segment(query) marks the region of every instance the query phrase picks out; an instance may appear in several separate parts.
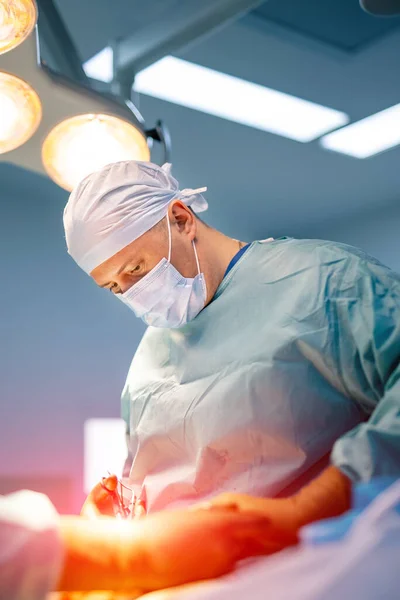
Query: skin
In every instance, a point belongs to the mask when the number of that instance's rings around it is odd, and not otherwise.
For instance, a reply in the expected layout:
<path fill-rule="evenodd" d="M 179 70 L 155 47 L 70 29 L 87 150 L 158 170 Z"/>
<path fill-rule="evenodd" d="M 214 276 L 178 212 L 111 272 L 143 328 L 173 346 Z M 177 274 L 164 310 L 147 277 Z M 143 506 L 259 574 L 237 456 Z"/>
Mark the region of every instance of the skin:
<path fill-rule="evenodd" d="M 227 493 L 219 495 L 209 503 L 196 505 L 190 509 L 160 512 L 142 519 L 117 521 L 101 514 L 112 514 L 112 498 L 103 485 L 96 486 L 85 502 L 86 516 L 92 518 L 72 517 L 60 517 L 60 532 L 65 550 L 63 563 L 56 589 L 63 592 L 76 591 L 112 590 L 117 593 L 132 592 L 137 595 L 152 591 L 183 586 L 181 591 L 187 591 L 187 584 L 219 577 L 232 570 L 237 562 L 248 557 L 272 554 L 297 543 L 299 528 L 314 521 L 339 515 L 350 507 L 351 482 L 336 467 L 328 467 L 322 474 L 294 496 L 282 499 L 256 498 L 245 494 Z M 155 600 L 173 600 L 178 589 L 149 595 Z M 109 491 L 115 488 L 117 480 L 114 475 L 104 481 Z M 82 595 L 62 595 L 63 600 L 81 600 Z"/>
<path fill-rule="evenodd" d="M 309 484 L 305 486 L 295 495 L 285 498 L 256 498 L 246 494 L 228 493 L 222 493 L 205 506 L 200 504 L 199 506 L 210 510 L 224 508 L 246 513 L 253 513 L 263 515 L 270 520 L 272 524 L 283 529 L 288 532 L 296 533 L 304 526 L 313 522 L 338 516 L 349 510 L 351 503 L 351 482 L 340 470 L 333 466 L 329 466 L 316 478 Z"/>
<path fill-rule="evenodd" d="M 171 227 L 172 247 L 171 262 L 178 271 L 185 277 L 191 278 L 196 276 L 198 272 L 193 246 L 195 242 L 201 270 L 204 274 L 207 288 L 207 294 L 206 305 L 210 302 L 222 280 L 229 263 L 244 243 L 226 236 L 202 223 L 185 204 L 177 199 L 170 203 L 167 217 Z M 114 294 L 124 293 L 153 269 L 163 257 L 168 259 L 168 230 L 165 218 L 159 224 L 93 270 L 90 275 L 99 286 L 110 290 Z"/>
<path fill-rule="evenodd" d="M 64 548 L 64 560 L 56 587 L 58 591 L 77 591 L 112 590 L 116 592 L 145 592 L 217 577 L 233 569 L 236 562 L 248 556 L 257 556 L 271 553 L 296 540 L 273 526 L 268 519 L 256 514 L 235 513 L 216 508 L 212 511 L 165 511 L 138 521 L 118 521 L 105 517 L 93 520 L 70 516 L 60 517 L 60 535 Z"/>

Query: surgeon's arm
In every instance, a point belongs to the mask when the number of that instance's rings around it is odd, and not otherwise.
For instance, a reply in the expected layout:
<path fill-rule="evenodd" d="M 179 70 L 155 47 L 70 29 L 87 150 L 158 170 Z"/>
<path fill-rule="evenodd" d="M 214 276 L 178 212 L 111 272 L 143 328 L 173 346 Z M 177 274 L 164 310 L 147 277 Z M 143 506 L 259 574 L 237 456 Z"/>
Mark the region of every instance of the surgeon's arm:
<path fill-rule="evenodd" d="M 337 371 L 350 399 L 356 403 L 367 420 L 341 437 L 334 445 L 330 466 L 318 477 L 292 497 L 280 499 L 266 499 L 237 494 L 223 494 L 214 499 L 209 505 L 257 512 L 267 515 L 273 523 L 294 532 L 307 523 L 339 515 L 350 508 L 352 484 L 356 482 L 367 481 L 376 476 L 400 477 L 400 277 L 380 264 L 350 255 L 341 264 L 344 271 L 336 273 L 342 284 L 329 291 L 329 301 L 332 308 L 331 331 L 332 339 L 336 340 Z"/>
<path fill-rule="evenodd" d="M 364 412 L 370 415 L 367 420 L 340 438 L 335 444 L 332 454 L 332 463 L 354 482 L 362 481 L 366 482 L 375 477 L 381 476 L 400 477 L 400 276 L 378 264 L 364 262 L 360 267 L 362 274 L 355 290 L 355 300 L 350 297 L 336 300 L 337 313 L 342 335 L 348 336 L 347 356 L 344 356 L 343 381 L 350 394 Z"/>
<path fill-rule="evenodd" d="M 273 526 L 286 532 L 286 536 L 277 541 L 276 545 L 271 547 L 271 554 L 297 542 L 297 536 L 300 528 L 312 522 L 337 516 L 347 511 L 351 505 L 351 482 L 349 478 L 333 465 L 323 471 L 320 475 L 294 495 L 286 498 L 265 498 L 229 492 L 221 494 L 206 504 L 202 503 L 196 506 L 197 510 L 224 508 L 233 512 L 253 512 L 264 516 L 270 520 Z"/>
<path fill-rule="evenodd" d="M 339 514 L 345 507 L 349 508 L 351 487 L 355 482 L 367 482 L 374 477 L 387 476 L 396 478 L 400 476 L 400 276 L 373 260 L 349 254 L 346 260 L 341 262 L 341 271 L 337 272 L 334 287 L 328 292 L 331 309 L 331 336 L 336 342 L 337 371 L 350 399 L 355 402 L 366 420 L 344 435 L 335 443 L 331 457 L 331 466 L 319 477 L 302 489 L 295 499 L 300 521 L 315 520 L 325 513 Z"/>

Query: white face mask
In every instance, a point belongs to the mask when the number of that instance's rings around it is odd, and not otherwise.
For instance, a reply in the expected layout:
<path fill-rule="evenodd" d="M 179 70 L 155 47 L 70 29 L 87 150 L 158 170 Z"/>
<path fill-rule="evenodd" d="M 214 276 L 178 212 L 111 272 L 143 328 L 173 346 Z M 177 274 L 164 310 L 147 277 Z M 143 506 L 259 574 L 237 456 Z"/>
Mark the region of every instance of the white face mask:
<path fill-rule="evenodd" d="M 195 278 L 186 278 L 181 275 L 170 262 L 172 245 L 172 238 L 169 220 L 167 215 L 167 220 L 169 236 L 169 249 L 168 260 L 164 258 L 145 276 L 123 294 L 117 294 L 117 297 L 133 310 L 137 317 L 141 318 L 145 323 L 151 326 L 165 328 L 179 328 L 195 318 L 205 305 L 207 294 L 204 274 L 200 272 L 200 267 L 194 241 L 193 246 L 198 272 Z"/>

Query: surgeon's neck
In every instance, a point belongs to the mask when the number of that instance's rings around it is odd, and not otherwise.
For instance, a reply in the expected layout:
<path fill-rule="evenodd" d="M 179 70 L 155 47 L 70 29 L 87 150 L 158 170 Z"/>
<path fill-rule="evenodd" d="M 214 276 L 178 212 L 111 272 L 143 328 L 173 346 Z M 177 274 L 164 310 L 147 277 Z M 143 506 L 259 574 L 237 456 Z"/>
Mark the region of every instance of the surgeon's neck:
<path fill-rule="evenodd" d="M 245 245 L 245 243 L 227 236 L 216 230 L 206 226 L 201 222 L 198 231 L 198 249 L 201 269 L 204 273 L 206 279 L 207 289 L 207 304 L 211 301 L 223 279 L 230 262 L 241 248 Z"/>

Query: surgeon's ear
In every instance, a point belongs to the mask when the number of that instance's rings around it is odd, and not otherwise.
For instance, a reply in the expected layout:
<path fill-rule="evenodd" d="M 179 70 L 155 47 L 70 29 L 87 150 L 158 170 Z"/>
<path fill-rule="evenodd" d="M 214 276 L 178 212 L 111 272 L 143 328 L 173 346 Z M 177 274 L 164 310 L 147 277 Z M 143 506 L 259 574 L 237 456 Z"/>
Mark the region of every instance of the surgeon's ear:
<path fill-rule="evenodd" d="M 191 242 L 195 238 L 196 234 L 196 220 L 195 216 L 191 210 L 184 203 L 179 200 L 177 200 L 170 204 L 169 210 L 169 214 L 170 222 L 176 224 L 180 233 L 184 233 L 188 236 Z"/>

